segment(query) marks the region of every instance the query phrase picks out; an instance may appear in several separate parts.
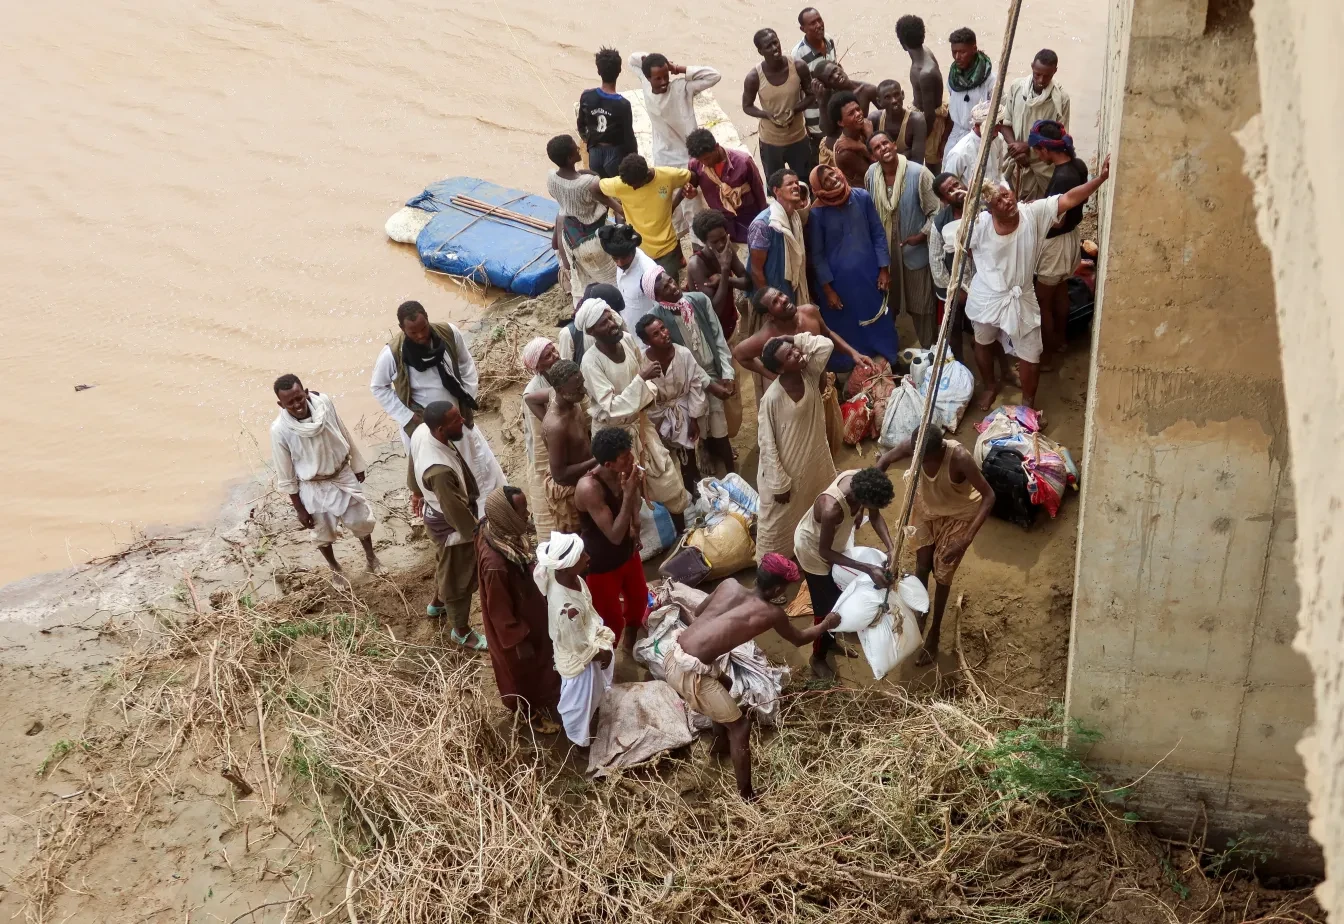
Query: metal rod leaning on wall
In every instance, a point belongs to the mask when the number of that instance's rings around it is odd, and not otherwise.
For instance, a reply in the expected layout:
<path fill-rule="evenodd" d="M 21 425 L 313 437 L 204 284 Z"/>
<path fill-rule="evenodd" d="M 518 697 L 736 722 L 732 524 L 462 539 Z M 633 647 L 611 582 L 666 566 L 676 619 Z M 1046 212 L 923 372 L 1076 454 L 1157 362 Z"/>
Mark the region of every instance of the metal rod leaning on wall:
<path fill-rule="evenodd" d="M 923 461 L 925 436 L 930 425 L 945 363 L 948 335 L 959 295 L 966 253 L 979 211 L 984 174 L 993 139 L 985 140 L 982 127 L 982 140 L 971 185 L 967 193 L 949 280 L 943 318 L 935 346 L 930 383 L 919 426 L 913 438 L 911 472 L 916 473 L 908 478 L 903 497 L 900 518 L 894 541 L 890 570 L 896 574 L 910 518 Z M 998 124 L 997 118 L 1006 80 L 1006 74 L 1021 9 L 1021 0 L 1011 0 L 1003 44 L 996 67 L 996 83 L 989 100 L 989 112 L 984 124 L 992 131 Z M 889 585 L 879 614 L 886 611 L 891 589 Z"/>

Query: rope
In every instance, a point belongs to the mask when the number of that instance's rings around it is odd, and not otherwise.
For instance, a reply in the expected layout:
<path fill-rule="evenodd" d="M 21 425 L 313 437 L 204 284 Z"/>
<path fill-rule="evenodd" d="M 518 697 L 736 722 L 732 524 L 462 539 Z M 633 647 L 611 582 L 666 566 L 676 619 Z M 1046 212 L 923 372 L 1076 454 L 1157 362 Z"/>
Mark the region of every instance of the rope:
<path fill-rule="evenodd" d="M 980 206 L 982 184 L 991 144 L 982 140 L 972 181 L 963 206 L 963 219 L 960 227 L 947 289 L 948 298 L 936 343 L 929 387 L 919 427 L 913 439 L 911 471 L 915 473 L 908 480 L 902 502 L 901 515 L 894 543 L 892 563 L 895 567 L 899 563 L 923 462 L 925 440 L 941 383 L 942 372 L 946 361 L 947 341 L 959 294 L 966 253 Z M 989 114 L 984 124 L 992 127 L 996 125 L 1009 60 L 1019 19 L 1022 0 L 1011 0 L 1003 43 L 996 69 L 997 80 L 989 101 Z M 887 589 L 882 611 L 886 610 L 891 590 L 890 585 Z"/>

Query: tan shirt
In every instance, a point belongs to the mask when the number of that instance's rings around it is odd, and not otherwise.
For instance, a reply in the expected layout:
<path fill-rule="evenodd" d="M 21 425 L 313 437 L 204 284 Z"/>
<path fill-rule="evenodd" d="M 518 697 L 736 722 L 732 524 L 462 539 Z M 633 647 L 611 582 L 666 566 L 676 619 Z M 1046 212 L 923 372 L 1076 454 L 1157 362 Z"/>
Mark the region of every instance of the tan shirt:
<path fill-rule="evenodd" d="M 829 574 L 831 566 L 821 557 L 821 525 L 816 518 L 814 503 L 799 522 L 794 534 L 795 554 L 801 569 L 812 574 Z M 843 552 L 847 546 L 858 522 L 863 516 L 862 508 L 854 518 L 846 515 L 835 531 L 831 546 L 832 551 Z M 841 481 L 854 475 L 859 470 L 847 470 L 840 473 L 821 494 L 835 499 L 843 511 L 847 511 L 847 505 L 840 485 Z"/>
<path fill-rule="evenodd" d="M 920 467 L 919 483 L 917 488 L 914 509 L 916 522 L 939 518 L 950 518 L 969 521 L 975 517 L 981 503 L 981 493 L 967 480 L 959 484 L 951 481 L 950 466 L 954 448 L 959 444 L 944 439 L 945 450 L 942 463 L 937 473 L 931 477 Z"/>
<path fill-rule="evenodd" d="M 763 65 L 758 64 L 756 68 L 759 80 L 758 102 L 761 109 L 771 114 L 773 119 L 759 119 L 759 140 L 763 143 L 780 146 L 790 145 L 807 138 L 807 128 L 804 112 L 793 110 L 802 95 L 802 88 L 795 61 L 789 59 L 788 77 L 782 85 L 776 86 L 769 81 L 763 69 Z"/>

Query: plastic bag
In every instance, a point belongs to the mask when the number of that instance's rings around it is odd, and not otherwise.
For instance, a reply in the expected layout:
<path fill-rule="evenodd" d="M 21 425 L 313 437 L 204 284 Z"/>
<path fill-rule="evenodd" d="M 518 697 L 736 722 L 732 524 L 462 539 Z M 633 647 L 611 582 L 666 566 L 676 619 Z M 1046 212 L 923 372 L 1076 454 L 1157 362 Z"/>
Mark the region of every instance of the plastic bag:
<path fill-rule="evenodd" d="M 729 511 L 718 523 L 690 531 L 684 545 L 701 550 L 710 567 L 709 580 L 725 577 L 754 565 L 755 555 L 755 544 L 751 537 L 749 525 L 744 517 Z"/>
<path fill-rule="evenodd" d="M 853 560 L 872 565 L 885 565 L 887 558 L 887 554 L 875 548 L 854 546 L 845 550 L 845 555 Z M 843 591 L 858 577 L 865 573 L 849 567 L 837 564 L 832 567 L 831 572 L 832 577 L 839 588 Z"/>
<path fill-rule="evenodd" d="M 836 632 L 856 632 L 862 648 L 876 679 L 880 679 L 918 650 L 922 642 L 916 615 L 927 611 L 929 603 L 927 590 L 913 574 L 905 576 L 890 593 L 876 586 L 865 573 L 852 578 L 837 602 L 835 609 L 842 617 Z M 886 601 L 887 609 L 876 625 L 872 624 Z"/>
<path fill-rule="evenodd" d="M 943 367 L 932 421 L 947 430 L 955 430 L 959 427 L 961 420 L 974 392 L 974 377 L 968 368 L 961 363 L 949 357 Z M 928 394 L 930 381 L 926 375 L 926 380 L 918 385 L 921 407 Z"/>
<path fill-rule="evenodd" d="M 877 626 L 858 632 L 860 644 L 876 680 L 881 680 L 884 676 L 918 651 L 923 641 L 917 622 L 908 612 L 902 612 L 899 627 L 891 611 L 882 616 Z"/>
<path fill-rule="evenodd" d="M 899 386 L 889 398 L 878 436 L 878 444 L 885 448 L 893 448 L 913 436 L 919 427 L 923 408 L 923 399 L 909 377 L 904 377 Z"/>
<path fill-rule="evenodd" d="M 704 478 L 698 484 L 701 500 L 705 501 L 712 512 L 720 514 L 732 512 L 741 516 L 750 524 L 754 522 L 759 512 L 759 494 L 737 473 L 731 473 L 722 478 Z"/>
<path fill-rule="evenodd" d="M 646 561 L 662 553 L 676 543 L 678 536 L 667 509 L 661 503 L 642 501 L 640 512 L 640 536 L 642 547 L 640 555 L 642 560 Z"/>

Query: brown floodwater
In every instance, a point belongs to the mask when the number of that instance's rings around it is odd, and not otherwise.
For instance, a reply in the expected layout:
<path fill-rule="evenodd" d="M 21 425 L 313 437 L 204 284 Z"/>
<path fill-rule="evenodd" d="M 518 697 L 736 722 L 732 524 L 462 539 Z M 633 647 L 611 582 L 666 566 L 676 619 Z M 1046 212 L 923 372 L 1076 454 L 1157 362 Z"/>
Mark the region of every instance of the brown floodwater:
<path fill-rule="evenodd" d="M 0 430 L 4 435 L 0 582 L 77 563 L 115 548 L 143 529 L 205 520 L 218 508 L 230 483 L 265 466 L 274 376 L 287 371 L 335 397 L 348 422 L 380 413 L 366 387 L 370 369 L 402 299 L 418 298 L 435 318 L 468 319 L 482 305 L 449 281 L 423 271 L 412 249 L 386 241 L 383 221 L 431 180 L 462 173 L 544 193 L 546 138 L 572 128 L 573 100 L 596 81 L 591 58 L 598 45 L 665 52 L 674 62 L 713 65 L 726 75 L 715 95 L 746 136 L 755 127 L 738 105 L 743 76 L 757 60 L 750 37 L 761 25 L 775 26 L 790 47 L 797 39 L 797 2 L 631 4 L 597 0 L 568 4 L 521 0 L 465 4 L 422 0 L 297 0 L 281 4 L 256 0 L 45 0 L 7 4 L 0 36 L 0 222 L 3 341 L 0 345 Z M 953 0 L 902 7 L 871 0 L 820 6 L 851 75 L 872 81 L 909 74 L 891 27 L 902 12 L 919 12 L 945 68 L 947 33 L 969 24 L 993 58 L 1001 41 L 1005 3 Z M 1010 78 L 1025 74 L 1035 50 L 1051 46 L 1061 55 L 1060 82 L 1072 93 L 1074 129 L 1083 157 L 1093 152 L 1105 48 L 1106 8 L 1102 0 L 1025 1 Z"/>

